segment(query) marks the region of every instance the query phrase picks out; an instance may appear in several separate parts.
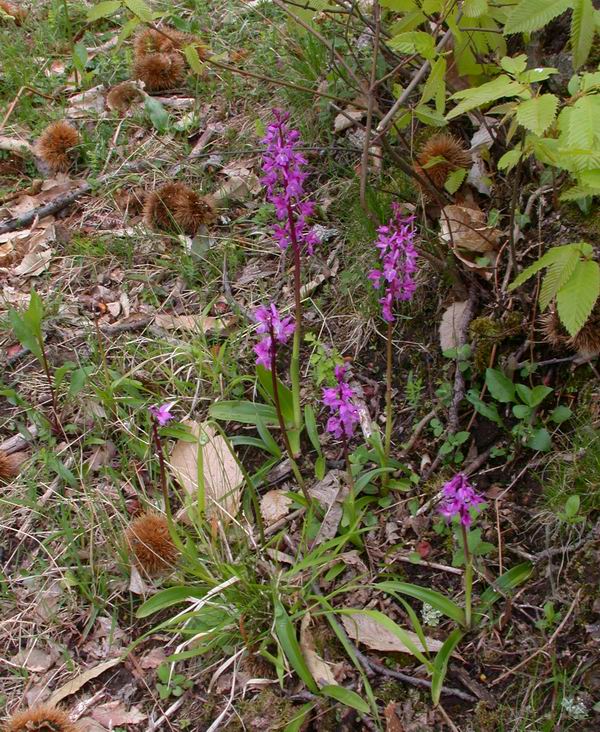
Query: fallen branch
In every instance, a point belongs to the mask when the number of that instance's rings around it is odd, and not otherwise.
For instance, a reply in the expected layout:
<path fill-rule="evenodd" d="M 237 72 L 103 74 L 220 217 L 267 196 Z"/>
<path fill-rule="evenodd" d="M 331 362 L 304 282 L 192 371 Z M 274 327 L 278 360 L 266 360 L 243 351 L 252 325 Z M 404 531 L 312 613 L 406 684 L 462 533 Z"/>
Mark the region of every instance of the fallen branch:
<path fill-rule="evenodd" d="M 83 195 L 90 192 L 92 188 L 110 181 L 116 177 L 122 172 L 139 172 L 150 165 L 150 161 L 140 161 L 122 166 L 119 170 L 102 176 L 95 180 L 93 187 L 91 182 L 85 182 L 78 188 L 63 194 L 43 205 L 33 209 L 17 217 L 12 218 L 0 224 L 0 234 L 6 233 L 28 227 L 37 219 L 41 219 L 47 216 L 55 214 L 72 204 Z"/>

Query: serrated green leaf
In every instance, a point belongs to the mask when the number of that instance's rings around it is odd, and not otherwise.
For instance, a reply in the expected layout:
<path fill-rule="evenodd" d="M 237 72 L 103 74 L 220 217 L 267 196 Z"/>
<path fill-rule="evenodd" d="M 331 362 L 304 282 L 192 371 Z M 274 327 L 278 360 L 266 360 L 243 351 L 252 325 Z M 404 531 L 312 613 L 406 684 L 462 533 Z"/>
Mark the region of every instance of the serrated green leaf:
<path fill-rule="evenodd" d="M 467 169 L 461 168 L 450 173 L 447 178 L 444 184 L 445 189 L 451 194 L 454 194 L 459 189 L 463 182 L 467 174 Z"/>
<path fill-rule="evenodd" d="M 445 80 L 447 65 L 445 57 L 440 57 L 433 63 L 429 74 L 427 80 L 424 85 L 420 102 L 420 106 L 434 99 L 436 106 L 436 112 L 442 116 L 445 106 L 446 85 Z"/>
<path fill-rule="evenodd" d="M 498 161 L 497 166 L 499 170 L 510 170 L 517 165 L 522 154 L 520 149 L 515 148 L 506 152 Z"/>
<path fill-rule="evenodd" d="M 198 54 L 196 46 L 191 44 L 184 47 L 183 51 L 187 61 L 191 69 L 197 74 L 202 75 L 205 70 L 205 66 L 201 60 Z"/>
<path fill-rule="evenodd" d="M 488 12 L 488 0 L 464 0 L 462 7 L 463 15 L 468 18 L 478 18 L 484 15 Z"/>
<path fill-rule="evenodd" d="M 565 285 L 558 291 L 556 299 L 559 318 L 571 336 L 575 336 L 582 328 L 592 311 L 600 293 L 600 268 L 597 262 L 593 260 L 579 261 L 571 277 Z"/>
<path fill-rule="evenodd" d="M 119 0 L 106 0 L 97 4 L 88 10 L 87 17 L 88 22 L 92 22 L 96 20 L 110 16 L 120 8 L 122 7 L 122 2 Z"/>
<path fill-rule="evenodd" d="M 447 125 L 447 122 L 443 115 L 440 114 L 426 105 L 420 105 L 414 109 L 415 116 L 422 122 L 427 125 L 437 127 L 442 127 Z"/>
<path fill-rule="evenodd" d="M 571 109 L 571 114 L 566 118 L 568 122 L 567 140 L 569 147 L 584 150 L 592 149 L 596 147 L 597 139 L 600 135 L 600 98 L 593 96 L 584 96 L 577 100 Z"/>
<path fill-rule="evenodd" d="M 594 8 L 591 0 L 573 0 L 573 9 L 571 21 L 571 44 L 573 56 L 573 68 L 576 70 L 582 66 L 586 61 L 589 55 L 591 49 L 595 31 L 594 24 Z"/>
<path fill-rule="evenodd" d="M 459 91 L 452 95 L 450 99 L 461 99 L 460 103 L 446 115 L 446 119 L 450 120 L 473 109 L 477 108 L 503 97 L 512 97 L 519 96 L 527 91 L 525 86 L 503 74 L 491 81 L 483 84 L 477 87 Z"/>
<path fill-rule="evenodd" d="M 505 35 L 517 33 L 528 33 L 538 30 L 546 25 L 553 19 L 567 10 L 571 5 L 572 0 L 521 0 L 520 4 L 509 14 L 504 30 Z"/>
<path fill-rule="evenodd" d="M 564 256 L 564 250 L 574 247 L 573 243 L 551 248 L 539 259 L 519 274 L 509 286 L 509 292 L 522 284 L 539 271 L 557 261 Z M 579 251 L 585 255 L 589 250 L 581 248 Z M 579 243 L 575 246 L 581 247 L 583 243 Z"/>
<path fill-rule="evenodd" d="M 553 67 L 540 68 L 530 69 L 518 75 L 518 80 L 530 84 L 530 83 L 539 82 L 546 80 L 551 76 L 558 73 L 557 69 Z"/>
<path fill-rule="evenodd" d="M 435 53 L 435 41 L 431 34 L 421 31 L 414 30 L 397 34 L 388 41 L 388 45 L 395 50 L 404 53 L 409 54 L 418 53 L 428 59 L 432 59 Z"/>
<path fill-rule="evenodd" d="M 570 247 L 563 250 L 559 259 L 555 260 L 548 268 L 547 272 L 543 279 L 539 297 L 540 310 L 544 311 L 556 295 L 558 291 L 571 277 L 580 257 L 580 253 L 576 247 Z"/>
<path fill-rule="evenodd" d="M 555 118 L 558 106 L 558 98 L 552 94 L 543 94 L 522 102 L 516 107 L 516 116 L 517 120 L 522 126 L 540 136 L 550 127 Z"/>
<path fill-rule="evenodd" d="M 142 0 L 123 0 L 124 3 L 134 15 L 144 22 L 152 22 L 154 18 L 153 10 Z"/>
<path fill-rule="evenodd" d="M 500 60 L 500 64 L 503 69 L 513 76 L 515 76 L 524 72 L 527 66 L 527 54 L 521 54 L 515 57 L 504 57 Z"/>

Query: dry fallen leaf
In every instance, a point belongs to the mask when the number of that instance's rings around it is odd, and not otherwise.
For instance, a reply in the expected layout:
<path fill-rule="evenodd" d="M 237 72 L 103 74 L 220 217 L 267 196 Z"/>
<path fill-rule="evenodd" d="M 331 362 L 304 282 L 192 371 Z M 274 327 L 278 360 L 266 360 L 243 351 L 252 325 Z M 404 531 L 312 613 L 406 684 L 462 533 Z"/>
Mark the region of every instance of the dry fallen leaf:
<path fill-rule="evenodd" d="M 48 269 L 52 253 L 50 249 L 43 249 L 28 253 L 23 258 L 18 266 L 14 270 L 15 274 L 22 277 L 29 277 L 38 276 Z"/>
<path fill-rule="evenodd" d="M 210 316 L 194 315 L 175 315 L 167 313 L 160 313 L 154 316 L 154 325 L 167 330 L 181 330 L 206 333 L 211 332 L 219 332 L 231 326 L 234 318 L 218 318 Z"/>
<path fill-rule="evenodd" d="M 80 674 L 70 681 L 65 684 L 53 693 L 49 700 L 49 703 L 55 705 L 67 697 L 77 692 L 87 683 L 121 662 L 121 658 L 113 658 L 89 669 Z"/>
<path fill-rule="evenodd" d="M 148 670 L 158 668 L 166 660 L 167 656 L 165 651 L 161 646 L 153 648 L 139 659 L 140 668 Z"/>
<path fill-rule="evenodd" d="M 194 421 L 185 422 L 197 439 L 195 443 L 182 440 L 177 442 L 171 455 L 170 467 L 194 503 L 198 498 L 198 450 L 201 445 L 205 490 L 205 507 L 207 517 L 216 516 L 225 521 L 237 514 L 241 500 L 241 485 L 243 481 L 243 474 L 225 439 L 210 425 L 201 425 Z"/>
<path fill-rule="evenodd" d="M 398 637 L 370 616 L 360 613 L 349 615 L 342 615 L 341 620 L 349 636 L 353 639 L 365 645 L 372 650 L 395 652 L 412 653 Z M 424 649 L 417 635 L 412 631 L 404 630 L 418 649 L 435 653 L 442 647 L 442 643 L 436 639 L 426 637 L 428 649 Z"/>
<path fill-rule="evenodd" d="M 309 488 L 309 494 L 314 498 L 325 508 L 326 512 L 314 542 L 314 546 L 334 537 L 343 513 L 342 504 L 349 491 L 349 487 L 345 484 L 346 476 L 343 470 L 331 470 L 323 479 Z"/>
<path fill-rule="evenodd" d="M 459 205 L 448 205 L 442 211 L 440 222 L 440 238 L 453 249 L 459 248 L 479 253 L 485 253 L 493 251 L 497 248 L 500 232 L 488 225 L 485 213 L 477 208 L 470 208 Z"/>
<path fill-rule="evenodd" d="M 71 118 L 81 118 L 88 117 L 91 111 L 104 116 L 105 100 L 105 88 L 103 84 L 97 86 L 72 96 L 69 100 L 69 106 L 66 112 L 66 117 Z"/>
<path fill-rule="evenodd" d="M 405 732 L 405 728 L 396 713 L 397 703 L 396 701 L 389 702 L 384 711 L 384 714 L 386 722 L 386 732 Z"/>
<path fill-rule="evenodd" d="M 55 662 L 58 657 L 57 651 L 47 651 L 37 648 L 20 650 L 12 659 L 13 663 L 26 669 L 31 672 L 37 673 L 41 673 L 48 670 Z"/>
<path fill-rule="evenodd" d="M 340 133 L 354 126 L 354 124 L 362 119 L 365 114 L 365 110 L 358 110 L 349 106 L 343 113 L 341 111 L 334 119 L 334 133 Z"/>
<path fill-rule="evenodd" d="M 131 593 L 144 596 L 148 594 L 148 588 L 145 582 L 137 568 L 132 564 L 130 571 L 130 579 L 128 588 Z"/>
<path fill-rule="evenodd" d="M 443 315 L 439 330 L 440 345 L 442 352 L 444 352 L 458 347 L 458 337 L 464 327 L 465 319 L 464 317 L 468 302 L 466 301 L 452 303 L 445 311 Z"/>
<path fill-rule="evenodd" d="M 302 619 L 300 629 L 300 646 L 308 667 L 318 686 L 321 687 L 332 684 L 335 685 L 338 683 L 330 667 L 318 654 L 315 647 L 314 637 L 310 629 L 311 619 L 310 613 L 307 612 Z"/>
<path fill-rule="evenodd" d="M 115 727 L 123 725 L 138 724 L 146 719 L 147 715 L 134 706 L 127 710 L 123 703 L 119 701 L 112 701 L 98 706 L 91 711 L 91 717 L 107 729 L 111 730 Z"/>
<path fill-rule="evenodd" d="M 287 495 L 285 491 L 279 490 L 271 490 L 263 495 L 260 505 L 262 516 L 266 526 L 273 524 L 287 515 L 289 508 L 292 503 L 292 499 Z"/>

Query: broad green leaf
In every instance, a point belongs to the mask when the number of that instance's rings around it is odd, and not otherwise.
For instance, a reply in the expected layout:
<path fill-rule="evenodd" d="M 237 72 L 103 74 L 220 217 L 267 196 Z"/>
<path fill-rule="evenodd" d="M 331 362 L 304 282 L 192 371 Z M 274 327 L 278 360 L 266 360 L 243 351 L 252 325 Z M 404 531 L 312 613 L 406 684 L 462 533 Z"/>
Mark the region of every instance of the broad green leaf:
<path fill-rule="evenodd" d="M 526 581 L 532 573 L 533 568 L 532 564 L 528 562 L 524 562 L 512 568 L 502 575 L 495 581 L 494 585 L 486 589 L 480 596 L 480 609 L 481 613 L 485 612 L 493 604 L 512 589 Z"/>
<path fill-rule="evenodd" d="M 256 426 L 262 441 L 267 449 L 273 456 L 277 458 L 281 457 L 282 453 L 277 443 L 268 429 L 265 423 L 261 418 L 257 418 Z"/>
<path fill-rule="evenodd" d="M 419 5 L 416 0 L 381 0 L 380 5 L 395 11 L 406 12 L 414 11 L 418 9 Z"/>
<path fill-rule="evenodd" d="M 503 97 L 509 97 L 522 96 L 527 91 L 525 86 L 503 74 L 491 81 L 483 84 L 477 87 L 459 91 L 452 95 L 450 99 L 461 99 L 460 103 L 446 115 L 446 119 L 450 120 L 463 114 L 471 110 L 482 106 Z"/>
<path fill-rule="evenodd" d="M 530 407 L 534 406 L 533 404 L 532 391 L 529 387 L 523 384 L 516 384 L 514 388 L 520 400 L 526 405 Z"/>
<path fill-rule="evenodd" d="M 117 49 L 119 49 L 127 38 L 129 38 L 135 31 L 141 22 L 135 15 L 127 21 L 123 26 L 119 35 L 117 45 Z"/>
<path fill-rule="evenodd" d="M 169 115 L 161 103 L 155 97 L 145 96 L 145 109 L 155 129 L 160 133 L 165 132 L 168 126 L 169 120 Z"/>
<path fill-rule="evenodd" d="M 300 732 L 304 729 L 307 718 L 316 705 L 316 702 L 308 702 L 294 712 L 292 720 L 288 722 L 282 732 Z"/>
<path fill-rule="evenodd" d="M 544 428 L 539 428 L 534 433 L 527 443 L 528 448 L 536 451 L 547 452 L 552 448 L 552 443 L 550 433 Z"/>
<path fill-rule="evenodd" d="M 431 693 L 434 705 L 438 704 L 440 699 L 443 683 L 447 672 L 447 668 L 451 655 L 463 636 L 463 632 L 457 628 L 448 637 L 436 655 L 433 668 Z"/>
<path fill-rule="evenodd" d="M 499 170 L 504 170 L 508 171 L 517 165 L 521 157 L 522 153 L 520 149 L 515 148 L 508 151 L 498 160 L 497 166 Z"/>
<path fill-rule="evenodd" d="M 558 98 L 552 94 L 543 94 L 521 102 L 516 109 L 516 116 L 517 120 L 522 126 L 540 136 L 551 126 L 555 118 L 558 106 Z"/>
<path fill-rule="evenodd" d="M 462 7 L 463 15 L 468 18 L 477 18 L 488 13 L 488 0 L 464 0 Z"/>
<path fill-rule="evenodd" d="M 320 692 L 323 695 L 341 703 L 364 714 L 368 714 L 370 711 L 370 707 L 356 692 L 339 685 L 332 684 L 321 687 Z"/>
<path fill-rule="evenodd" d="M 293 411 L 293 397 L 292 392 L 278 377 L 276 382 L 282 413 L 286 424 L 292 424 L 294 420 Z M 268 370 L 263 366 L 259 364 L 256 368 L 257 377 L 262 387 L 268 395 L 270 399 L 274 402 L 274 393 L 272 372 Z"/>
<path fill-rule="evenodd" d="M 557 424 L 561 424 L 571 418 L 572 414 L 573 414 L 571 409 L 563 405 L 559 405 L 554 409 L 549 418 L 553 422 Z"/>
<path fill-rule="evenodd" d="M 534 407 L 538 406 L 543 400 L 553 392 L 553 388 L 543 385 L 536 385 L 531 391 L 531 406 Z"/>
<path fill-rule="evenodd" d="M 556 17 L 564 12 L 571 6 L 572 0 L 521 0 L 520 4 L 510 13 L 503 32 L 507 35 L 517 33 L 528 33 L 538 30 L 543 27 Z"/>
<path fill-rule="evenodd" d="M 557 310 L 560 320 L 571 336 L 575 336 L 582 328 L 592 311 L 600 293 L 600 269 L 598 263 L 592 259 L 585 261 L 579 261 L 570 279 L 558 292 L 556 298 Z"/>
<path fill-rule="evenodd" d="M 318 688 L 307 664 L 298 641 L 293 623 L 286 610 L 280 601 L 276 599 L 274 604 L 275 616 L 275 620 L 274 625 L 277 638 L 286 657 L 298 675 L 312 693 L 318 693 Z"/>
<path fill-rule="evenodd" d="M 216 419 L 226 421 L 235 421 L 246 424 L 252 424 L 256 425 L 259 419 L 269 426 L 278 426 L 277 414 L 275 408 L 270 405 L 261 404 L 243 400 L 225 400 L 213 403 L 209 409 L 209 414 Z"/>
<path fill-rule="evenodd" d="M 500 61 L 501 67 L 511 75 L 516 76 L 524 72 L 527 66 L 527 54 L 521 54 L 515 57 L 503 57 Z"/>
<path fill-rule="evenodd" d="M 438 610 L 451 619 L 462 625 L 465 621 L 464 610 L 451 600 L 444 595 L 434 590 L 408 583 L 397 581 L 385 581 L 376 584 L 375 587 L 385 592 L 391 593 L 395 592 L 410 596 L 430 605 Z"/>
<path fill-rule="evenodd" d="M 504 403 L 508 403 L 514 401 L 515 397 L 515 387 L 512 381 L 499 370 L 491 368 L 486 369 L 485 383 L 492 397 L 497 401 Z"/>
<path fill-rule="evenodd" d="M 154 18 L 153 10 L 142 0 L 123 0 L 124 3 L 134 15 L 144 22 L 152 22 Z"/>
<path fill-rule="evenodd" d="M 176 586 L 160 591 L 142 604 L 137 610 L 136 615 L 139 618 L 143 618 L 153 614 L 170 606 L 184 602 L 190 599 L 202 599 L 206 594 L 208 590 L 184 586 Z"/>
<path fill-rule="evenodd" d="M 363 473 L 355 482 L 354 486 L 356 494 L 360 493 L 365 487 L 377 477 L 384 474 L 395 472 L 395 468 L 391 467 L 385 467 L 383 468 L 376 468 Z"/>
<path fill-rule="evenodd" d="M 435 41 L 431 34 L 421 31 L 411 31 L 400 33 L 394 36 L 388 41 L 388 45 L 399 52 L 409 54 L 418 53 L 427 59 L 432 59 L 435 54 Z"/>
<path fill-rule="evenodd" d="M 307 434 L 313 447 L 320 456 L 322 452 L 314 409 L 311 405 L 306 405 L 304 412 L 304 420 Z"/>
<path fill-rule="evenodd" d="M 568 129 L 567 138 L 569 147 L 584 150 L 594 148 L 600 135 L 600 98 L 594 95 L 588 96 L 587 95 L 578 99 L 571 109 L 571 113 L 568 117 Z"/>
<path fill-rule="evenodd" d="M 106 0 L 97 4 L 88 10 L 87 17 L 88 22 L 92 22 L 96 20 L 110 16 L 120 8 L 122 7 L 122 2 L 119 0 Z"/>
<path fill-rule="evenodd" d="M 517 404 L 513 406 L 512 411 L 515 417 L 522 420 L 527 419 L 532 415 L 532 408 L 525 404 Z"/>
<path fill-rule="evenodd" d="M 445 189 L 451 194 L 454 194 L 459 189 L 463 182 L 467 174 L 467 169 L 461 168 L 450 173 L 447 178 L 444 184 Z"/>
<path fill-rule="evenodd" d="M 592 0 L 573 0 L 573 9 L 571 21 L 571 34 L 570 38 L 573 56 L 573 68 L 576 70 L 582 66 L 586 61 L 589 55 L 591 49 L 595 31 L 594 24 L 594 8 Z"/>
<path fill-rule="evenodd" d="M 565 515 L 570 519 L 574 518 L 579 511 L 580 507 L 580 495 L 570 495 L 565 504 Z"/>
<path fill-rule="evenodd" d="M 544 67 L 542 68 L 536 68 L 525 71 L 518 76 L 518 81 L 528 83 L 540 82 L 546 80 L 551 76 L 558 73 L 557 69 L 553 67 Z"/>
<path fill-rule="evenodd" d="M 487 404 L 480 398 L 478 392 L 472 389 L 468 391 L 466 396 L 468 401 L 474 406 L 476 411 L 483 416 L 501 426 L 503 425 L 502 419 L 499 415 L 495 404 Z"/>

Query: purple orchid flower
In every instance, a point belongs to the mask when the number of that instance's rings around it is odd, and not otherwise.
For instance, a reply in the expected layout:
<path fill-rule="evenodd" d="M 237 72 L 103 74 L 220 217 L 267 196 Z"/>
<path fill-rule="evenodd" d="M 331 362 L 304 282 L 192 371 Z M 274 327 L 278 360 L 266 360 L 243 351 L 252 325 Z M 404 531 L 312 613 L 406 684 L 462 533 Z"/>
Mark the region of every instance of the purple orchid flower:
<path fill-rule="evenodd" d="M 466 527 L 470 526 L 472 521 L 470 509 L 473 508 L 480 512 L 480 506 L 485 503 L 483 497 L 477 493 L 466 477 L 463 473 L 459 473 L 443 486 L 443 501 L 440 507 L 440 513 L 449 520 L 459 515 L 461 524 Z"/>

